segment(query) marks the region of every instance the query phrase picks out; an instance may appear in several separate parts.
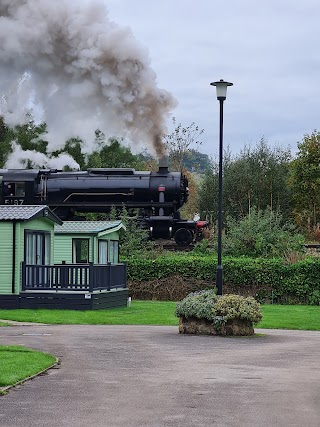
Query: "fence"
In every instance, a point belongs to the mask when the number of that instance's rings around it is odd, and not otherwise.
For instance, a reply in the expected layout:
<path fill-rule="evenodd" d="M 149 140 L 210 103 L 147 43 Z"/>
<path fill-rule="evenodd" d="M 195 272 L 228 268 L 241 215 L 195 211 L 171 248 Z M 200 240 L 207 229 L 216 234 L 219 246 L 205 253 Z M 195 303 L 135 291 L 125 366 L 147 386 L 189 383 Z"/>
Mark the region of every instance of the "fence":
<path fill-rule="evenodd" d="M 95 264 L 91 263 L 87 264 L 32 265 L 22 262 L 22 291 L 33 290 L 58 290 L 87 291 L 92 292 L 96 290 L 109 290 L 117 288 L 126 288 L 126 263 L 116 264 Z"/>

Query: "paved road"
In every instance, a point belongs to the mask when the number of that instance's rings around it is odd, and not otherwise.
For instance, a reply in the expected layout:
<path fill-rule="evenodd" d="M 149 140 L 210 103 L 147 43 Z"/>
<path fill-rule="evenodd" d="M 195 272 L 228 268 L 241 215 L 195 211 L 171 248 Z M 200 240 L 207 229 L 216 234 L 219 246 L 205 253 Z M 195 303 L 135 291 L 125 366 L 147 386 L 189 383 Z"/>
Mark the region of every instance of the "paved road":
<path fill-rule="evenodd" d="M 230 338 L 178 335 L 176 327 L 119 326 L 24 326 L 0 328 L 0 345 L 23 345 L 51 353 L 61 358 L 61 366 L 14 389 L 7 395 L 0 398 L 0 427 L 64 427 L 192 427 L 225 426 L 320 427 L 320 332 L 258 330 L 264 335 L 252 338 Z"/>

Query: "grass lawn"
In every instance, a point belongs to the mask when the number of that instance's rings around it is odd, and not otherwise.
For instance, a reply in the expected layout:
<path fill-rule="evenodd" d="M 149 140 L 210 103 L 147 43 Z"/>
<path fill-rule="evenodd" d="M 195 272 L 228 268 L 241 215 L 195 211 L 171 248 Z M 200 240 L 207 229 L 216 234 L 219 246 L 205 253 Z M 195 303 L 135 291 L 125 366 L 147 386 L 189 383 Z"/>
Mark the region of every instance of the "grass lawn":
<path fill-rule="evenodd" d="M 88 311 L 66 310 L 36 309 L 38 310 L 27 309 L 13 310 L 0 310 L 0 320 L 10 320 L 32 322 L 52 324 L 88 324 L 133 325 L 178 325 L 178 319 L 174 316 L 175 306 L 175 302 L 141 301 L 133 301 L 131 307 L 118 308 L 107 310 L 92 310 Z"/>
<path fill-rule="evenodd" d="M 55 310 L 40 309 L 34 310 L 30 309 L 12 310 L 0 310 L 0 319 L 51 324 L 98 324 L 121 325 L 178 325 L 178 319 L 174 316 L 175 306 L 175 302 L 143 301 L 133 301 L 131 307 L 121 308 L 109 310 L 87 311 Z M 264 317 L 256 327 L 269 329 L 288 329 L 311 330 L 320 330 L 320 306 L 284 305 L 261 305 Z"/>
<path fill-rule="evenodd" d="M 275 329 L 311 330 L 320 330 L 320 306 L 289 305 L 262 305 L 261 307 L 263 314 L 263 319 L 257 326 L 258 328 Z"/>
<path fill-rule="evenodd" d="M 55 363 L 56 359 L 51 355 L 20 346 L 0 346 L 0 363 L 1 367 L 0 372 L 0 387 L 4 387 L 9 385 L 13 385 L 22 380 L 38 373 L 51 366 Z M 0 393 L 1 395 L 1 388 Z"/>

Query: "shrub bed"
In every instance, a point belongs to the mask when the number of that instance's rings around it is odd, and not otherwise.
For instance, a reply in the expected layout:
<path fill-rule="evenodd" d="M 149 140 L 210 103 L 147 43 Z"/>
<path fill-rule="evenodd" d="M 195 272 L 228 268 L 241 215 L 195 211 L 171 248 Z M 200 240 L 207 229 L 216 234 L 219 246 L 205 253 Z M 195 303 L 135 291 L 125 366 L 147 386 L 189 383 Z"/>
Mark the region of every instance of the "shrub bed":
<path fill-rule="evenodd" d="M 247 296 L 252 296 L 262 303 L 273 303 L 292 304 L 296 303 L 318 305 L 320 304 L 320 258 L 308 258 L 293 264 L 285 264 L 279 259 L 223 258 L 224 278 L 224 293 L 232 293 Z M 216 260 L 213 256 L 199 256 L 188 254 L 186 255 L 174 255 L 160 256 L 153 260 L 149 259 L 135 258 L 127 261 L 128 275 L 128 285 L 132 297 L 138 299 L 151 299 L 179 301 L 188 294 L 197 290 L 215 288 Z"/>
<path fill-rule="evenodd" d="M 259 304 L 254 298 L 229 294 L 231 295 L 216 296 L 213 290 L 206 290 L 190 294 L 176 305 L 176 316 L 180 318 L 179 323 L 179 333 L 214 335 L 251 335 L 254 333 L 253 324 L 258 322 L 262 319 L 262 315 Z"/>

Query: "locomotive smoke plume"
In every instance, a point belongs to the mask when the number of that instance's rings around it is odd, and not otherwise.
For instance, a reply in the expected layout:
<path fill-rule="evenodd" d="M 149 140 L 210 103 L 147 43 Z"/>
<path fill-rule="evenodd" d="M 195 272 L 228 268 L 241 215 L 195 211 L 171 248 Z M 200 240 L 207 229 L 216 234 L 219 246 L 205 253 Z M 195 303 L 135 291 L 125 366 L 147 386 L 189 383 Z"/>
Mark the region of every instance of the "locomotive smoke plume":
<path fill-rule="evenodd" d="M 17 144 L 13 140 L 13 153 L 8 159 L 6 163 L 6 168 L 11 169 L 32 167 L 42 167 L 52 169 L 62 169 L 66 166 L 68 166 L 72 169 L 78 169 L 79 167 L 78 163 L 67 153 L 61 153 L 58 157 L 48 158 L 45 154 L 29 150 L 22 150 L 21 146 Z"/>
<path fill-rule="evenodd" d="M 166 132 L 165 125 L 166 118 L 175 105 L 175 100 L 169 93 L 158 88 L 154 71 L 150 67 L 150 62 L 147 51 L 137 42 L 129 29 L 120 27 L 109 19 L 105 4 L 101 0 L 0 0 L 0 94 L 2 102 L 0 113 L 8 124 L 19 124 L 29 104 L 36 106 L 34 110 L 43 110 L 43 119 L 47 122 L 48 134 L 44 137 L 49 141 L 48 152 L 62 147 L 69 137 L 80 137 L 85 142 L 84 151 L 88 153 L 94 149 L 94 130 L 99 129 L 107 136 L 122 136 L 137 145 L 152 144 L 153 151 L 161 156 L 164 152 L 161 136 Z"/>

